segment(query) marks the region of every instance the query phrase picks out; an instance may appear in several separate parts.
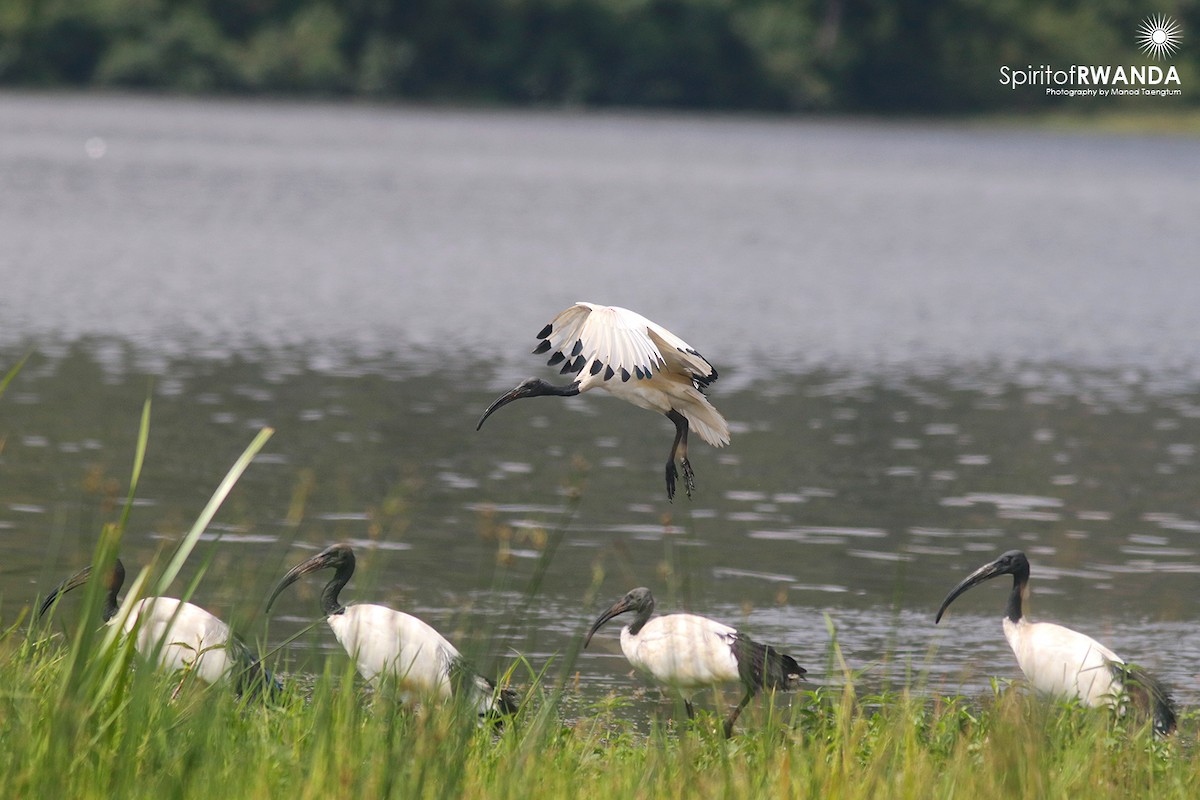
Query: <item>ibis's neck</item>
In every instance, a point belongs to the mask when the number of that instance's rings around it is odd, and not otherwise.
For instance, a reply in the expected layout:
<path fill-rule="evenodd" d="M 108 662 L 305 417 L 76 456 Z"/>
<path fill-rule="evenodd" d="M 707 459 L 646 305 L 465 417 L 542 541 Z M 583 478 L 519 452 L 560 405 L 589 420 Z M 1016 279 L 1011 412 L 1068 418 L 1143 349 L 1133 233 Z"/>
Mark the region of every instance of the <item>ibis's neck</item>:
<path fill-rule="evenodd" d="M 1028 597 L 1028 576 L 1022 577 L 1018 576 L 1014 576 L 1014 581 L 1012 589 L 1010 593 L 1005 617 L 1014 623 L 1020 622 L 1023 616 L 1025 602 Z"/>
<path fill-rule="evenodd" d="M 631 635 L 637 635 L 644 626 L 649 620 L 653 612 L 654 606 L 652 602 L 638 611 L 636 616 L 628 627 L 629 631 Z"/>
<path fill-rule="evenodd" d="M 339 593 L 349 581 L 354 571 L 354 561 L 343 562 L 337 566 L 334 576 L 325 587 L 322 594 L 322 608 L 324 615 L 329 616 L 342 613 L 346 608 L 339 602 Z"/>
<path fill-rule="evenodd" d="M 118 592 L 118 588 L 109 588 L 106 592 L 103 608 L 103 619 L 106 623 L 112 620 L 116 615 L 119 605 L 117 598 Z"/>
<path fill-rule="evenodd" d="M 113 619 L 117 612 L 119 605 L 117 597 L 125 578 L 125 569 L 121 561 L 118 557 L 114 563 L 113 569 L 104 599 L 103 618 L 106 623 Z"/>
<path fill-rule="evenodd" d="M 543 381 L 539 381 L 537 387 L 529 396 L 561 396 L 566 397 L 578 395 L 580 392 L 580 382 L 577 380 L 569 384 L 563 386 L 559 386 Z"/>

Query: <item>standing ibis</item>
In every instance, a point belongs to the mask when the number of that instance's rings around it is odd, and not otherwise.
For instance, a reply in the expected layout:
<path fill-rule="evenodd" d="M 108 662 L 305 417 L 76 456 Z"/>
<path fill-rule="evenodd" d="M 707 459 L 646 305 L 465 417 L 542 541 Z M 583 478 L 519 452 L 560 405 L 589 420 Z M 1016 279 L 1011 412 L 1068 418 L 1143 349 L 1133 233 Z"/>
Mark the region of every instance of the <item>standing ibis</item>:
<path fill-rule="evenodd" d="M 542 342 L 532 351 L 536 354 L 552 353 L 547 363 L 552 366 L 562 363 L 561 373 L 577 376 L 571 383 L 559 387 L 537 378 L 529 378 L 491 404 L 478 422 L 477 431 L 492 413 L 516 399 L 543 396 L 571 397 L 598 387 L 639 407 L 665 414 L 675 424 L 676 434 L 665 469 L 668 500 L 674 497 L 678 472 L 674 463 L 678 456 L 683 470 L 685 488 L 689 498 L 694 490 L 694 474 L 688 458 L 688 429 L 694 429 L 706 443 L 718 448 L 730 442 L 729 424 L 702 393 L 718 376 L 714 367 L 686 342 L 643 316 L 624 308 L 580 302 L 558 314 L 536 337 Z"/>
<path fill-rule="evenodd" d="M 807 672 L 792 657 L 754 641 L 734 628 L 705 617 L 686 613 L 675 613 L 651 619 L 655 603 L 649 588 L 639 587 L 630 591 L 597 618 L 591 627 L 584 642 L 585 649 L 594 635 L 607 621 L 623 613 L 634 612 L 634 619 L 621 630 L 621 649 L 632 666 L 658 683 L 682 695 L 689 718 L 693 716 L 689 690 L 741 682 L 746 692 L 724 724 L 724 735 L 729 738 L 739 714 L 760 689 L 795 690 Z"/>
<path fill-rule="evenodd" d="M 192 603 L 169 597 L 148 597 L 137 601 L 120 621 L 125 635 L 135 635 L 135 647 L 143 657 L 152 658 L 157 654 L 158 666 L 169 671 L 187 670 L 193 672 L 209 684 L 231 676 L 238 691 L 277 690 L 279 685 L 254 657 L 249 648 L 233 634 L 229 626 L 217 617 Z M 118 557 L 106 579 L 102 618 L 106 624 L 116 624 L 119 607 L 118 596 L 125 580 L 125 568 Z M 44 600 L 39 610 L 39 617 L 43 616 L 61 595 L 86 583 L 93 571 L 89 565 L 60 583 Z"/>
<path fill-rule="evenodd" d="M 935 625 L 952 601 L 972 587 L 997 576 L 1012 575 L 1013 583 L 1003 624 L 1005 636 L 1016 657 L 1019 667 L 1032 686 L 1041 693 L 1069 699 L 1077 699 L 1087 707 L 1113 706 L 1124 693 L 1141 709 L 1150 713 L 1156 734 L 1168 735 L 1175 729 L 1176 720 L 1170 699 L 1164 687 L 1144 670 L 1126 663 L 1111 650 L 1088 636 L 1060 625 L 1044 622 L 1030 622 L 1023 613 L 1029 590 L 1030 565 L 1024 552 L 1012 550 L 971 573 L 946 596 L 936 616 Z"/>
<path fill-rule="evenodd" d="M 481 716 L 494 713 L 509 714 L 517 710 L 516 694 L 507 688 L 497 692 L 491 681 L 472 672 L 457 649 L 431 626 L 416 617 L 376 604 L 342 605 L 338 595 L 352 577 L 355 567 L 355 556 L 349 544 L 334 544 L 289 570 L 275 588 L 267 604 L 268 612 L 282 591 L 304 575 L 324 569 L 334 569 L 334 574 L 323 590 L 321 601 L 322 610 L 337 640 L 355 662 L 358 672 L 367 681 L 377 683 L 383 678 L 394 679 L 404 701 L 430 696 L 444 698 L 465 690 L 470 703 Z"/>

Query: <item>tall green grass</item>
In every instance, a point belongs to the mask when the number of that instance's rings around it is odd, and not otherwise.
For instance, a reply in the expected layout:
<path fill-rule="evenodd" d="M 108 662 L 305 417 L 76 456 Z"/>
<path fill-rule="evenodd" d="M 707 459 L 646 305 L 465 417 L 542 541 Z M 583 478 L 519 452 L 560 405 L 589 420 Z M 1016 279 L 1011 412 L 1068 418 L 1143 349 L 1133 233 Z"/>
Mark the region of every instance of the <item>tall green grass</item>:
<path fill-rule="evenodd" d="M 125 650 L 100 654 L 123 678 L 96 696 L 61 691 L 70 644 L 14 626 L 0 640 L 0 770 L 8 796 L 93 798 L 290 797 L 516 798 L 837 797 L 848 798 L 1195 797 L 1200 788 L 1200 765 L 1191 741 L 1194 719 L 1173 740 L 1156 740 L 1145 727 L 1104 712 L 1057 705 L 1012 689 L 982 699 L 934 698 L 903 692 L 881 696 L 860 696 L 851 685 L 838 693 L 817 688 L 788 699 L 765 697 L 752 707 L 734 740 L 724 741 L 717 716 L 701 713 L 696 721 L 679 724 L 655 716 L 647 732 L 633 721 L 644 712 L 619 702 L 600 705 L 573 719 L 563 719 L 553 690 L 535 686 L 521 713 L 497 729 L 450 705 L 403 709 L 386 692 L 364 692 L 347 659 L 331 659 L 326 671 L 302 689 L 293 682 L 273 704 L 238 698 L 226 687 L 149 669 Z"/>

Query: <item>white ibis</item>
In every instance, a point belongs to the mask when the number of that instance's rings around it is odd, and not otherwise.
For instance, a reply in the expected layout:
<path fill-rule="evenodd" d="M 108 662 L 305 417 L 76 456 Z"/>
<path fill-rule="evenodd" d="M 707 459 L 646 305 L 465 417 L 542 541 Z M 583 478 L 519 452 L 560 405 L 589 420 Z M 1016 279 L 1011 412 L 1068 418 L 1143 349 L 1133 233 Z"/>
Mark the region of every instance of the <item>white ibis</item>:
<path fill-rule="evenodd" d="M 584 642 L 585 649 L 598 629 L 617 615 L 634 611 L 635 617 L 621 632 L 621 647 L 626 658 L 635 669 L 683 696 L 689 719 L 694 714 L 688 694 L 692 690 L 741 682 L 746 692 L 724 724 L 725 737 L 730 737 L 736 718 L 760 689 L 796 690 L 807 672 L 792 657 L 752 640 L 732 627 L 702 616 L 684 613 L 675 613 L 651 619 L 655 603 L 649 588 L 639 587 L 630 591 L 595 620 Z"/>
<path fill-rule="evenodd" d="M 685 341 L 637 313 L 623 308 L 579 302 L 555 316 L 536 337 L 542 342 L 532 351 L 537 355 L 553 351 L 548 363 L 551 367 L 562 363 L 561 373 L 578 376 L 569 385 L 557 386 L 536 378 L 529 378 L 491 404 L 478 422 L 477 431 L 492 412 L 517 399 L 542 396 L 571 397 L 598 387 L 634 405 L 665 414 L 677 428 L 665 471 L 668 500 L 674 497 L 678 473 L 674 461 L 679 457 L 689 498 L 694 490 L 694 474 L 688 459 L 688 432 L 693 428 L 706 443 L 718 448 L 730 442 L 729 424 L 702 393 L 718 376 L 715 368 Z"/>
<path fill-rule="evenodd" d="M 210 684 L 231 676 L 239 692 L 262 690 L 275 691 L 281 688 L 277 682 L 222 620 L 192 603 L 169 597 L 148 597 L 135 602 L 121 623 L 125 635 L 135 634 L 135 648 L 146 658 L 157 656 L 159 666 L 167 671 L 189 670 Z M 117 598 L 125 580 L 125 569 L 119 557 L 107 577 L 102 617 L 106 624 L 115 624 L 119 606 Z M 61 595 L 86 583 L 93 570 L 89 565 L 66 579 L 49 594 L 40 607 L 39 617 L 43 616 Z"/>
<path fill-rule="evenodd" d="M 1025 618 L 1023 611 L 1029 592 L 1030 565 L 1024 552 L 1012 550 L 971 573 L 947 595 L 937 614 L 935 625 L 952 601 L 972 587 L 996 576 L 1013 575 L 1013 583 L 1003 624 L 1004 633 L 1022 672 L 1035 689 L 1045 694 L 1079 701 L 1088 707 L 1111 706 L 1118 702 L 1122 694 L 1127 694 L 1137 707 L 1150 713 L 1156 734 L 1168 735 L 1175 729 L 1176 720 L 1170 699 L 1164 687 L 1144 670 L 1126 663 L 1110 649 L 1081 633 L 1054 623 L 1032 622 Z"/>
<path fill-rule="evenodd" d="M 291 569 L 279 582 L 267 604 L 268 611 L 283 590 L 304 575 L 323 569 L 334 568 L 334 574 L 322 592 L 321 607 L 329 625 L 338 641 L 354 661 L 361 676 L 369 682 L 378 683 L 381 678 L 394 679 L 405 703 L 420 696 L 448 698 L 454 693 L 466 691 L 471 704 L 481 716 L 494 713 L 509 714 L 517 711 L 517 697 L 509 688 L 497 691 L 491 681 L 472 672 L 457 649 L 431 626 L 416 617 L 376 604 L 341 605 L 338 595 L 352 577 L 355 567 L 355 556 L 349 544 L 334 544 Z"/>

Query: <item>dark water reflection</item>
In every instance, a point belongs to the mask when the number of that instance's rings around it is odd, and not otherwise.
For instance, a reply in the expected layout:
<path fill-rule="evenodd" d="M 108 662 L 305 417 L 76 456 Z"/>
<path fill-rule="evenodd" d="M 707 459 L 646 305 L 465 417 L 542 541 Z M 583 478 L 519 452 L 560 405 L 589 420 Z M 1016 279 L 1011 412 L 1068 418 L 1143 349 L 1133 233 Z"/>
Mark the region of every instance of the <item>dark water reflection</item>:
<path fill-rule="evenodd" d="M 88 343 L 52 356 L 36 353 L 4 398 L 0 533 L 8 544 L 0 589 L 9 615 L 86 558 L 102 522 L 114 519 L 127 485 L 141 402 L 153 395 L 151 441 L 124 551 L 129 562 L 143 563 L 185 532 L 228 467 L 261 426 L 278 431 L 242 480 L 209 531 L 221 538 L 197 595 L 201 603 L 262 635 L 261 603 L 276 579 L 309 548 L 344 539 L 360 547 L 360 570 L 346 596 L 384 602 L 420 615 L 494 663 L 522 652 L 535 665 L 570 654 L 597 608 L 634 585 L 652 585 L 664 609 L 687 607 L 729 621 L 792 650 L 824 682 L 831 621 L 847 660 L 873 686 L 919 679 L 944 691 L 980 689 L 991 675 L 1014 676 L 1017 670 L 999 632 L 1005 590 L 992 585 L 960 599 L 952 616 L 935 629 L 931 618 L 944 593 L 966 572 L 1006 548 L 1023 547 L 1034 562 L 1034 614 L 1083 629 L 1167 676 L 1184 699 L 1195 697 L 1196 605 L 1200 519 L 1195 497 L 1200 400 L 1195 393 L 1165 391 L 1130 373 L 1078 373 L 1039 366 L 1004 380 L 991 373 L 868 378 L 819 371 L 713 395 L 734 426 L 734 445 L 722 451 L 696 446 L 697 495 L 671 505 L 664 499 L 660 465 L 671 438 L 670 424 L 605 397 L 533 401 L 506 409 L 477 434 L 474 425 L 493 392 L 471 385 L 471 372 L 379 374 L 368 366 L 332 374 L 241 360 L 172 362 L 160 375 L 108 371 Z M 615 636 L 601 635 L 576 665 L 584 700 L 626 682 Z M 319 579 L 286 594 L 266 638 L 281 642 L 315 613 Z M 333 639 L 319 628 L 290 651 L 298 669 L 314 667 L 307 653 L 332 651 Z M 525 596 L 542 565 L 548 565 L 531 605 Z"/>

